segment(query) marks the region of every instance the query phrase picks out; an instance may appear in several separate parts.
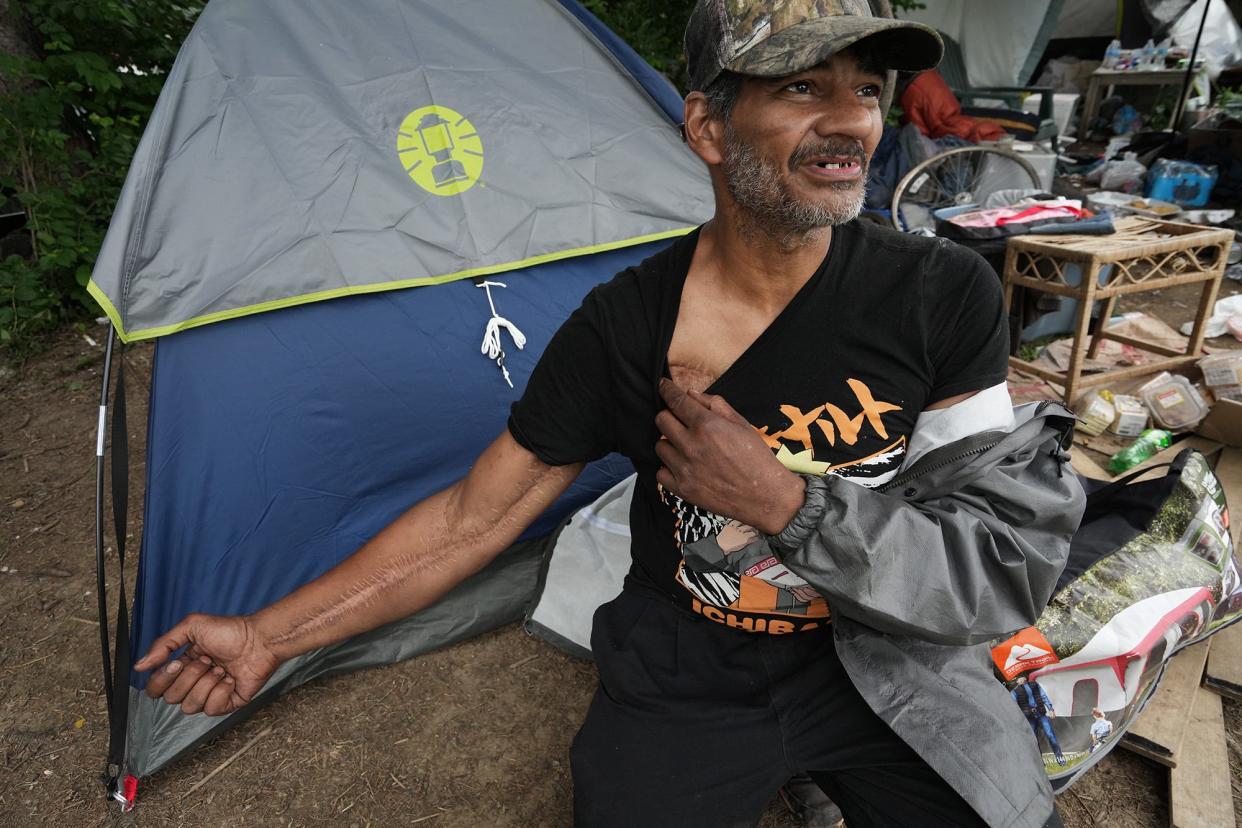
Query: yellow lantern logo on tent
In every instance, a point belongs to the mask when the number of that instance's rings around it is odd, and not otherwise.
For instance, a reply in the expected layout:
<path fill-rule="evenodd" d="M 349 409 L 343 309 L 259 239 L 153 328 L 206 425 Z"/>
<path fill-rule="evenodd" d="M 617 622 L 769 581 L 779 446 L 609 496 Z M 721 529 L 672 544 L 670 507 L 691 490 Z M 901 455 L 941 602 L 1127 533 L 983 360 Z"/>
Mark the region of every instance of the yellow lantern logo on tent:
<path fill-rule="evenodd" d="M 447 107 L 432 105 L 413 110 L 402 122 L 397 140 L 397 151 L 403 165 L 412 180 L 426 191 L 439 196 L 457 195 L 471 188 L 477 181 L 482 171 L 484 154 L 480 136 L 467 118 Z"/>

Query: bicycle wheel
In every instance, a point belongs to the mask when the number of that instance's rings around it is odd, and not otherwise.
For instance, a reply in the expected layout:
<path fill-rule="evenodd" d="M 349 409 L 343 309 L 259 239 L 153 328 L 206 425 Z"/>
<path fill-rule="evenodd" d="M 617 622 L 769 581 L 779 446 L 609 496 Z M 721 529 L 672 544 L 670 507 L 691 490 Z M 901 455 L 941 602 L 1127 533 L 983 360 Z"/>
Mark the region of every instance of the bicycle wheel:
<path fill-rule="evenodd" d="M 916 165 L 901 179 L 894 191 L 892 202 L 892 221 L 897 230 L 910 231 L 921 228 L 934 229 L 933 211 L 948 207 L 980 203 L 991 193 L 1006 189 L 1023 188 L 1040 189 L 1042 185 L 1037 172 L 1032 165 L 1019 155 L 1010 151 L 992 147 L 971 147 L 954 148 L 938 154 Z"/>

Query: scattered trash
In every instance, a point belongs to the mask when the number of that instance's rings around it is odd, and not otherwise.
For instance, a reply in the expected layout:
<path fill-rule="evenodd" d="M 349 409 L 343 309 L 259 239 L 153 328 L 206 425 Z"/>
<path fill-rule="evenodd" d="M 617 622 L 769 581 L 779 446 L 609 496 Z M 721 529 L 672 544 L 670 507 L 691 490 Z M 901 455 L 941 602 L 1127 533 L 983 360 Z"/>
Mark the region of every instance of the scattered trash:
<path fill-rule="evenodd" d="M 1077 427 L 1079 431 L 1091 436 L 1097 436 L 1110 426 L 1114 420 L 1116 411 L 1111 400 L 1103 396 L 1109 392 L 1094 392 L 1084 400 L 1083 408 L 1079 413 L 1081 421 Z"/>
<path fill-rule="evenodd" d="M 1151 412 L 1154 421 L 1165 428 L 1179 430 L 1193 427 L 1207 415 L 1210 408 L 1193 384 L 1186 377 L 1172 375 L 1166 371 L 1159 374 L 1140 388 L 1139 393 Z"/>
<path fill-rule="evenodd" d="M 1119 474 L 1137 465 L 1155 454 L 1161 450 L 1170 446 L 1172 442 L 1172 435 L 1167 431 L 1160 429 L 1151 429 L 1143 432 L 1134 443 L 1110 457 L 1109 468 L 1114 474 Z"/>
<path fill-rule="evenodd" d="M 1190 223 L 1204 225 L 1217 225 L 1222 224 L 1235 216 L 1236 211 L 1232 209 L 1215 209 L 1213 210 L 1192 210 L 1184 211 L 1184 220 Z"/>
<path fill-rule="evenodd" d="M 1121 161 L 1108 161 L 1101 170 L 1099 184 L 1101 189 L 1126 193 L 1136 193 L 1142 190 L 1147 169 L 1138 159 L 1136 153 L 1126 152 Z"/>
<path fill-rule="evenodd" d="M 1109 428 L 1114 434 L 1124 437 L 1136 437 L 1142 434 L 1147 425 L 1148 419 L 1148 410 L 1142 401 L 1137 397 L 1126 395 L 1112 394 L 1112 402 L 1115 412 L 1114 418 Z"/>
<path fill-rule="evenodd" d="M 1228 332 L 1227 323 L 1231 316 L 1242 316 L 1242 294 L 1221 299 L 1216 302 L 1212 315 L 1206 322 L 1205 331 L 1205 337 L 1212 338 L 1221 336 Z M 1180 332 L 1188 336 L 1193 331 L 1193 322 L 1188 322 L 1180 327 Z"/>
<path fill-rule="evenodd" d="M 1210 387 L 1242 385 L 1242 351 L 1229 351 L 1208 356 L 1200 360 L 1197 364 L 1203 374 L 1205 383 Z"/>

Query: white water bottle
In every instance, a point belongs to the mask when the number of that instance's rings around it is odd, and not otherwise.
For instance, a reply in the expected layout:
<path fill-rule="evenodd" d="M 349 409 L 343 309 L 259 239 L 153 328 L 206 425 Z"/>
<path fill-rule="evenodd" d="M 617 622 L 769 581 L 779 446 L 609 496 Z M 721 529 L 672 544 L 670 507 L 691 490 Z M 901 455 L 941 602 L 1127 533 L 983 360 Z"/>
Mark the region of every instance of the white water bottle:
<path fill-rule="evenodd" d="M 1141 56 L 1141 63 L 1140 68 L 1145 71 L 1156 70 L 1156 46 L 1153 39 L 1149 39 L 1142 49 Z"/>
<path fill-rule="evenodd" d="M 1114 39 L 1107 47 L 1102 64 L 1102 68 L 1108 70 L 1115 70 L 1120 60 L 1121 52 L 1121 44 L 1119 39 Z"/>

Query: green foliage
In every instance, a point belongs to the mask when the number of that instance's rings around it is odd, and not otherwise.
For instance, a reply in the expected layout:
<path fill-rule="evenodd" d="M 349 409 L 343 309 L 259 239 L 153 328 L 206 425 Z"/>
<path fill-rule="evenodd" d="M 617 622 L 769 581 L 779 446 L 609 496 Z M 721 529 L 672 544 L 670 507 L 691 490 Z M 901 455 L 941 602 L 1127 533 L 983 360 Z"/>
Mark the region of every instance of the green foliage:
<path fill-rule="evenodd" d="M 0 53 L 0 73 L 8 88 L 0 97 L 0 190 L 14 193 L 27 213 L 32 239 L 31 256 L 10 255 L 0 262 L 0 346 L 25 347 L 34 334 L 94 307 L 84 290 L 132 156 L 175 54 L 202 6 L 204 0 L 96 0 L 86 3 L 63 0 L 21 0 L 11 3 L 6 28 L 28 33 L 34 57 Z"/>
<path fill-rule="evenodd" d="M 661 72 L 682 90 L 689 88 L 683 46 L 684 29 L 695 0 L 581 0 L 584 6 L 599 18 L 656 69 Z"/>

